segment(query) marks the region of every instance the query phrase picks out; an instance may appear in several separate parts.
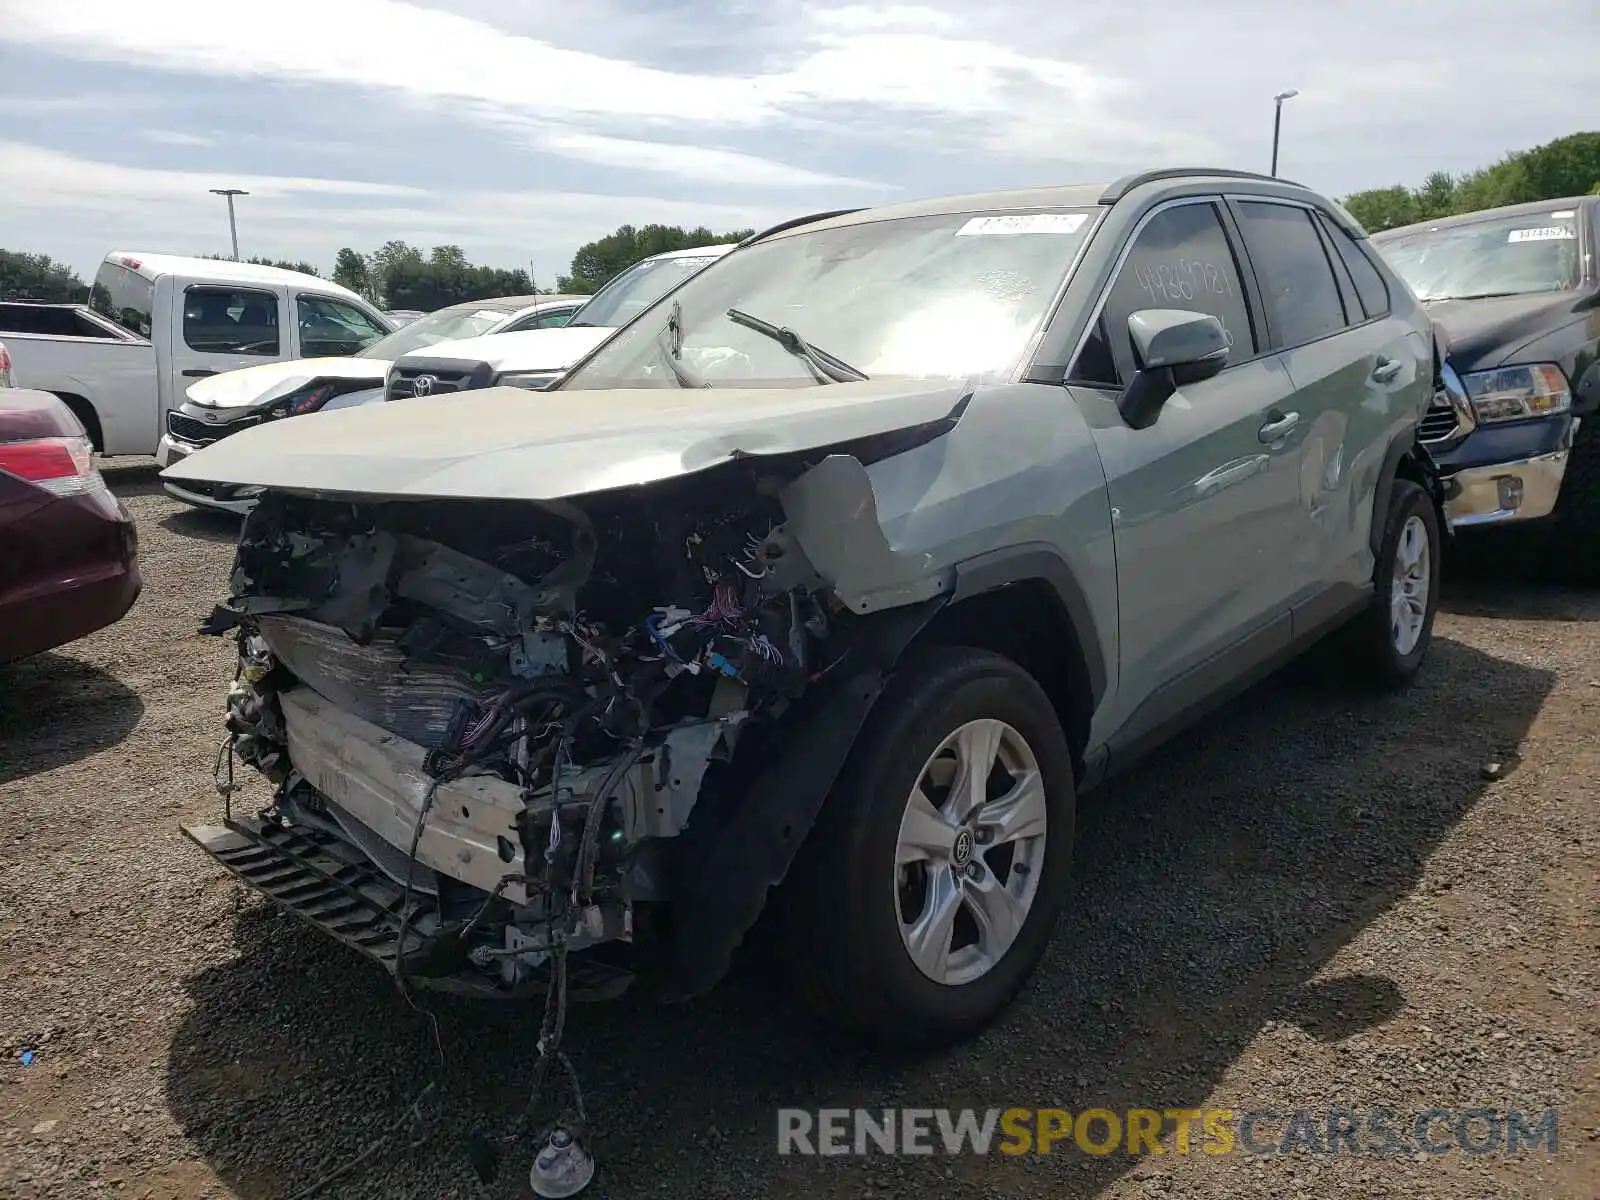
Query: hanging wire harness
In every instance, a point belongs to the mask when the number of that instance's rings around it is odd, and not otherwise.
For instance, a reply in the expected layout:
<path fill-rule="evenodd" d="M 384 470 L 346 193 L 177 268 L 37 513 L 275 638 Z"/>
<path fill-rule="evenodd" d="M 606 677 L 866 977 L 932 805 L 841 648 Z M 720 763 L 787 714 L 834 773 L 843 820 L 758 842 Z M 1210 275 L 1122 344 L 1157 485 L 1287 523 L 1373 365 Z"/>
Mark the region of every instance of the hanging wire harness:
<path fill-rule="evenodd" d="M 212 615 L 207 632 L 235 631 L 240 663 L 228 697 L 228 733 L 215 772 L 234 827 L 268 842 L 271 829 L 320 839 L 394 894 L 375 917 L 397 985 L 409 1004 L 428 989 L 545 998 L 529 1100 L 504 1144 L 526 1138 L 554 1082 L 567 1093 L 554 1118 L 538 1127 L 529 1180 L 538 1196 L 575 1195 L 593 1175 L 583 1091 L 563 1044 L 569 1000 L 602 997 L 626 986 L 671 894 L 673 846 L 712 775 L 729 767 L 745 729 L 771 721 L 849 652 L 848 616 L 816 586 L 784 538 L 771 490 L 752 485 L 735 504 L 726 492 L 646 505 L 362 505 L 268 494 L 253 512 L 242 534 L 229 600 Z M 273 802 L 254 826 L 234 819 L 236 759 L 274 784 Z"/>

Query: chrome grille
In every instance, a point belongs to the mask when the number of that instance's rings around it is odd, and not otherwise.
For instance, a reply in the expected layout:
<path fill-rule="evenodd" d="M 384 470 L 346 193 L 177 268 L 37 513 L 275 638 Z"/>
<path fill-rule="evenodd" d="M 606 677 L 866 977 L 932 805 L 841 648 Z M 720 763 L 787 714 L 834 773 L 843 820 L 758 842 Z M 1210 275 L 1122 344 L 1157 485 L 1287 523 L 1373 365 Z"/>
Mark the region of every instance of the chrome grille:
<path fill-rule="evenodd" d="M 167 430 L 173 437 L 186 443 L 201 446 L 208 445 L 242 429 L 260 423 L 260 417 L 250 416 L 224 423 L 212 424 L 186 415 L 174 410 L 167 412 Z"/>
<path fill-rule="evenodd" d="M 1419 438 L 1424 444 L 1448 441 L 1461 432 L 1462 425 L 1458 412 L 1451 404 L 1446 393 L 1437 394 L 1424 414 L 1419 427 Z"/>

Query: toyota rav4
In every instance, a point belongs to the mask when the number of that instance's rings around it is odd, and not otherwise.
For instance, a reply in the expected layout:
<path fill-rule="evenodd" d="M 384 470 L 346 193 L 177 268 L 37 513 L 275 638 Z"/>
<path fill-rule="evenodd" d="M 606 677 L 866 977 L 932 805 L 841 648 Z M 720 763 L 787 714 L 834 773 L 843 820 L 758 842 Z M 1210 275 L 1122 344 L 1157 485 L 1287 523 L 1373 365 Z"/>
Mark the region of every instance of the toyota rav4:
<path fill-rule="evenodd" d="M 242 533 L 229 595 L 206 627 L 237 637 L 240 666 L 227 703 L 231 753 L 272 781 L 271 806 L 187 830 L 216 859 L 283 906 L 379 962 L 405 984 L 495 996 L 610 996 L 638 980 L 681 998 L 710 989 L 769 901 L 789 941 L 799 994 L 843 1026 L 879 1040 L 929 1044 L 960 1037 L 995 1016 L 1040 959 L 1063 906 L 1078 795 L 1325 634 L 1345 639 L 1340 662 L 1385 687 L 1408 682 L 1429 648 L 1441 558 L 1441 488 L 1417 434 L 1439 371 L 1429 320 L 1340 207 L 1286 181 L 1217 170 L 1149 172 L 1114 183 L 973 195 L 797 220 L 751 239 L 646 309 L 535 404 L 518 388 L 492 387 L 438 402 L 414 398 L 261 426 L 196 453 L 166 475 L 265 488 Z"/>

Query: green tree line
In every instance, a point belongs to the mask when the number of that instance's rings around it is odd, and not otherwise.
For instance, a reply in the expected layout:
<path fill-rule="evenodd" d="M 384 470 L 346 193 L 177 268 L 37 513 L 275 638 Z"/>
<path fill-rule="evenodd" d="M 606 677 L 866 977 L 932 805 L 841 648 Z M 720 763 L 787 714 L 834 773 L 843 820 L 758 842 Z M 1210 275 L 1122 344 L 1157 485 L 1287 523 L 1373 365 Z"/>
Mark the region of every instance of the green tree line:
<path fill-rule="evenodd" d="M 1371 233 L 1419 222 L 1509 205 L 1589 194 L 1600 195 L 1600 133 L 1586 132 L 1569 135 L 1528 150 L 1512 152 L 1488 167 L 1456 176 L 1442 170 L 1429 174 L 1418 188 L 1396 185 L 1357 192 L 1343 199 L 1344 207 Z"/>
<path fill-rule="evenodd" d="M 82 303 L 87 299 L 88 286 L 68 265 L 54 261 L 49 255 L 0 250 L 0 300 L 33 300 L 51 303 Z"/>
<path fill-rule="evenodd" d="M 643 259 L 665 252 L 740 241 L 752 235 L 754 230 L 749 229 L 717 234 L 702 226 L 688 231 L 681 227 L 651 224 L 640 227 L 624 224 L 611 234 L 582 246 L 574 255 L 569 274 L 557 276 L 556 291 L 568 294 L 592 294 L 617 274 Z"/>

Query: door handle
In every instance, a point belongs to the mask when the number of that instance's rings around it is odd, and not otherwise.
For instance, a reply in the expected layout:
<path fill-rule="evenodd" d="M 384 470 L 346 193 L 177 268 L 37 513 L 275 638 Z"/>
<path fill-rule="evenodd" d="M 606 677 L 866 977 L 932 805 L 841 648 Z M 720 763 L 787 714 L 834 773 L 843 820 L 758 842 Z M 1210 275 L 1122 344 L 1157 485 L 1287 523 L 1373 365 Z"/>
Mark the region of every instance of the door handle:
<path fill-rule="evenodd" d="M 215 375 L 218 372 L 207 369 L 187 369 L 182 371 L 182 376 L 188 378 L 201 378 Z"/>
<path fill-rule="evenodd" d="M 1262 443 L 1268 444 L 1281 440 L 1297 427 L 1300 417 L 1297 412 L 1283 413 L 1274 412 L 1268 421 L 1258 429 L 1258 438 Z"/>
<path fill-rule="evenodd" d="M 1401 361 L 1384 356 L 1379 356 L 1376 361 L 1376 365 L 1371 374 L 1373 381 L 1379 383 L 1390 383 L 1399 375 L 1402 365 Z"/>

